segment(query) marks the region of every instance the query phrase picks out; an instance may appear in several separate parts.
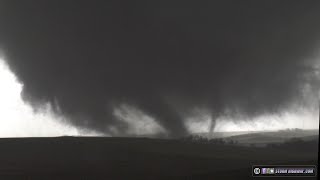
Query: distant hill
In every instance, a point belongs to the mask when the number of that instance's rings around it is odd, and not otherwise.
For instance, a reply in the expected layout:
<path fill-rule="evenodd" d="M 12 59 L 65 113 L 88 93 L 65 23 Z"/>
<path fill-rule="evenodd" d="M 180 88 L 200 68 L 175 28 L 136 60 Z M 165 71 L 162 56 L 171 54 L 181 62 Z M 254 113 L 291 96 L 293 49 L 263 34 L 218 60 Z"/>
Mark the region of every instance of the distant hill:
<path fill-rule="evenodd" d="M 246 131 L 234 132 L 216 132 L 212 134 L 211 138 L 221 138 L 225 140 L 226 141 L 230 141 L 232 140 L 237 142 L 238 144 L 243 145 L 259 144 L 261 145 L 271 143 L 281 143 L 286 141 L 292 138 L 298 138 L 304 140 L 317 140 L 319 136 L 319 130 L 317 129 L 312 130 L 292 129 L 285 129 L 287 130 L 271 131 L 250 131 L 244 132 Z M 198 135 L 204 137 L 210 138 L 208 133 L 199 133 L 195 135 Z"/>

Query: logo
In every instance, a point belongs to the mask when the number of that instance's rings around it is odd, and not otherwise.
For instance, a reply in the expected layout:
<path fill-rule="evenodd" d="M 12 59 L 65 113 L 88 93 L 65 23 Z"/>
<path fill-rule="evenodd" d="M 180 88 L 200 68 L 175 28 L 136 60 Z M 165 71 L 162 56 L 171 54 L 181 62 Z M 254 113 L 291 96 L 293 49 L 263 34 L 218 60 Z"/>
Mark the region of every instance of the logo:
<path fill-rule="evenodd" d="M 274 173 L 274 168 L 267 168 L 267 174 L 274 174 L 275 172 Z"/>
<path fill-rule="evenodd" d="M 258 175 L 259 173 L 260 175 L 260 168 L 254 168 L 254 174 Z"/>

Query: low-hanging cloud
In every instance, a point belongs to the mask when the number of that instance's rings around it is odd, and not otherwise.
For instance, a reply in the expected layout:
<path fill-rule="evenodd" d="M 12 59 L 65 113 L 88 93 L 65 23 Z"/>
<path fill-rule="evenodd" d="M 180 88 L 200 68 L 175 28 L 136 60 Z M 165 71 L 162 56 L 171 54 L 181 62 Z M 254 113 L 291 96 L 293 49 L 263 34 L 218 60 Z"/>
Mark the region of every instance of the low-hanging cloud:
<path fill-rule="evenodd" d="M 319 81 L 316 68 L 320 37 L 320 3 L 316 1 L 205 1 L 199 2 L 191 1 L 171 2 L 157 1 L 122 2 L 112 1 L 65 1 L 61 2 L 33 0 L 29 1 L 1 0 L 0 18 L 0 45 L 7 57 L 7 62 L 12 70 L 24 85 L 23 98 L 35 107 L 43 102 L 50 102 L 58 112 L 70 119 L 70 123 L 80 127 L 84 127 L 108 134 L 123 132 L 125 135 L 130 129 L 130 123 L 121 120 L 113 113 L 124 104 L 137 109 L 153 119 L 172 137 L 184 135 L 189 132 L 185 122 L 186 117 L 191 116 L 193 109 L 199 108 L 211 114 L 213 130 L 215 119 L 224 116 L 234 116 L 238 115 L 252 117 L 281 112 L 293 106 L 308 106 L 304 89 L 308 89 L 308 97 L 317 95 Z"/>

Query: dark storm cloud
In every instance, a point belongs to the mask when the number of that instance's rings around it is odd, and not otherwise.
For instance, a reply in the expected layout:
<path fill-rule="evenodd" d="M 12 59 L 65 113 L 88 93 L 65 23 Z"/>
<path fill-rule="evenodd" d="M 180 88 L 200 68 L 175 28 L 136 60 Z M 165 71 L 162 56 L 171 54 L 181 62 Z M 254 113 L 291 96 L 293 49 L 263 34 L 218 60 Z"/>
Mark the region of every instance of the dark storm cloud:
<path fill-rule="evenodd" d="M 114 1 L 27 1 L 1 0 L 0 43 L 10 67 L 24 85 L 23 96 L 32 104 L 49 101 L 57 105 L 74 125 L 90 128 L 106 133 L 112 125 L 120 132 L 126 132 L 128 125 L 117 120 L 113 113 L 113 109 L 123 103 L 131 105 L 154 117 L 173 137 L 188 133 L 181 114 L 185 114 L 194 107 L 203 107 L 211 112 L 214 117 L 237 114 L 251 116 L 279 112 L 301 99 L 303 86 L 309 81 L 308 74 L 313 74 L 313 70 L 306 61 L 312 58 L 318 47 L 320 31 L 320 6 L 318 1 L 188 1 L 156 1 L 122 2 Z"/>

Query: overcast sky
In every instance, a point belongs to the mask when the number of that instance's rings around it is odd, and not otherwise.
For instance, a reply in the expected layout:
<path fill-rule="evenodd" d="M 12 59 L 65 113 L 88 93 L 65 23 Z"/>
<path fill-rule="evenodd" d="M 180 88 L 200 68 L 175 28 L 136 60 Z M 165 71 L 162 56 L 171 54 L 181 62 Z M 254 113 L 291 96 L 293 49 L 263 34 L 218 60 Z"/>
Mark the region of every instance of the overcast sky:
<path fill-rule="evenodd" d="M 32 0 L 26 1 L 0 0 L 0 46 L 2 60 L 0 70 L 0 96 L 4 98 L 1 102 L 1 122 L 6 128 L 1 129 L 0 135 L 18 136 L 22 131 L 27 136 L 39 136 L 69 134 L 77 135 L 82 134 L 126 136 L 144 133 L 176 137 L 199 131 L 219 131 L 280 129 L 289 127 L 318 128 L 318 108 L 320 45 L 320 1 L 278 1 L 274 0 L 260 1 L 169 1 L 124 1 L 53 1 Z"/>

